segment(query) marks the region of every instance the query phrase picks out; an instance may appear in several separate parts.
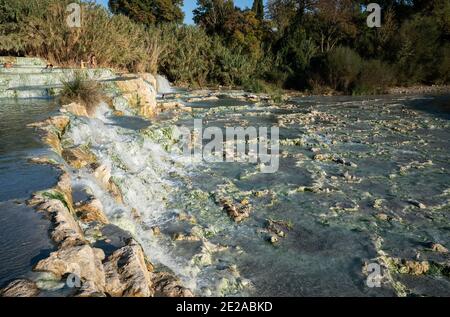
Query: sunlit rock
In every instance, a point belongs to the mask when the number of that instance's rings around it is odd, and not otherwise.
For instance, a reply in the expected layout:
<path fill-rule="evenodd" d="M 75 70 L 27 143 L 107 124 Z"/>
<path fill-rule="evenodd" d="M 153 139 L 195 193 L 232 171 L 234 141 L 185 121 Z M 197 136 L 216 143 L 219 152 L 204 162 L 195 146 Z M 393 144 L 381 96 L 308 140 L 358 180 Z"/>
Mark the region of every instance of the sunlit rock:
<path fill-rule="evenodd" d="M 37 271 L 50 272 L 61 278 L 68 274 L 73 274 L 75 278 L 79 278 L 82 284 L 87 283 L 92 283 L 91 286 L 95 288 L 98 292 L 102 292 L 105 287 L 105 274 L 102 263 L 105 256 L 102 250 L 100 249 L 93 248 L 86 244 L 82 245 L 63 248 L 55 252 L 52 252 L 49 257 L 38 262 L 34 269 Z"/>
<path fill-rule="evenodd" d="M 180 102 L 174 101 L 170 102 L 159 102 L 157 106 L 159 110 L 163 111 L 174 110 L 179 110 L 187 112 L 192 112 L 192 108 L 187 106 Z"/>
<path fill-rule="evenodd" d="M 205 96 L 203 97 L 189 98 L 186 102 L 193 103 L 205 101 L 215 101 L 220 99 L 216 96 Z"/>
<path fill-rule="evenodd" d="M 108 224 L 109 222 L 103 210 L 103 205 L 99 199 L 94 198 L 84 202 L 75 205 L 75 210 L 76 214 L 82 222 L 92 222 L 96 221 L 104 224 Z"/>
<path fill-rule="evenodd" d="M 156 92 L 154 88 L 148 83 L 144 79 L 137 77 L 138 78 L 130 76 L 124 80 L 117 81 L 117 85 L 120 90 L 122 95 L 128 102 L 130 107 L 136 109 L 137 113 L 142 116 L 147 117 L 151 117 L 155 115 L 156 111 Z"/>
<path fill-rule="evenodd" d="M 434 252 L 443 253 L 447 253 L 449 252 L 448 249 L 441 244 L 437 243 L 433 243 L 431 246 L 431 248 Z"/>
<path fill-rule="evenodd" d="M 154 273 L 152 279 L 153 283 L 153 287 L 155 291 L 155 296 L 160 297 L 193 297 L 194 295 L 190 290 L 186 288 L 182 285 L 180 280 L 173 275 L 167 272 L 161 272 L 157 273 Z"/>
<path fill-rule="evenodd" d="M 54 223 L 54 227 L 50 234 L 52 238 L 55 242 L 60 244 L 64 246 L 76 245 L 84 241 L 84 237 L 82 231 L 77 222 L 61 200 L 56 199 L 52 199 L 39 206 L 39 210 L 45 211 L 51 214 Z"/>
<path fill-rule="evenodd" d="M 106 165 L 99 165 L 93 164 L 92 166 L 94 170 L 94 175 L 96 179 L 97 179 L 99 183 L 104 189 L 108 190 L 117 202 L 123 204 L 123 197 L 121 192 L 118 186 L 114 182 L 111 178 L 111 167 Z"/>
<path fill-rule="evenodd" d="M 82 168 L 95 162 L 96 161 L 96 157 L 87 149 L 82 147 L 75 147 L 71 148 L 67 148 L 62 151 L 62 156 L 71 167 L 78 169 Z"/>
<path fill-rule="evenodd" d="M 35 282 L 28 280 L 24 279 L 20 279 L 12 282 L 0 291 L 0 297 L 34 297 L 38 296 L 40 292 Z"/>
<path fill-rule="evenodd" d="M 106 290 L 108 294 L 112 296 L 137 297 L 149 297 L 153 295 L 152 283 L 150 273 L 147 267 L 141 246 L 132 239 L 127 245 L 114 252 L 105 262 L 106 282 Z"/>
<path fill-rule="evenodd" d="M 37 129 L 39 135 L 44 143 L 48 144 L 53 150 L 59 154 L 62 154 L 61 137 L 64 132 L 70 121 L 69 117 L 63 115 L 59 116 L 55 116 L 43 121 L 35 123 L 29 124 L 28 127 L 32 127 Z"/>
<path fill-rule="evenodd" d="M 153 74 L 149 73 L 142 73 L 138 75 L 150 84 L 150 85 L 156 89 L 157 87 L 158 86 L 156 77 Z"/>

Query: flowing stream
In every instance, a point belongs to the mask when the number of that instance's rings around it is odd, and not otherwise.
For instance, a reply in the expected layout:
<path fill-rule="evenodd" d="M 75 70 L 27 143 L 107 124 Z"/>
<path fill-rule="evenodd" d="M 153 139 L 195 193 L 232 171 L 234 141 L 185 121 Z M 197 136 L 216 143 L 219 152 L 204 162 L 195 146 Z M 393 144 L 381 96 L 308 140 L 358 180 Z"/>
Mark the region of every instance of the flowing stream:
<path fill-rule="evenodd" d="M 398 282 L 412 295 L 450 295 L 450 279 L 442 273 L 418 275 L 395 273 L 391 282 L 375 288 L 368 287 L 363 269 L 365 263 L 376 263 L 381 251 L 391 257 L 426 260 L 444 264 L 449 256 L 429 250 L 429 243 L 439 243 L 450 248 L 450 128 L 450 116 L 441 110 L 449 105 L 449 97 L 390 97 L 368 98 L 346 97 L 313 97 L 293 99 L 278 105 L 246 101 L 235 94 L 225 94 L 217 100 L 188 102 L 192 95 L 180 92 L 179 100 L 192 107 L 192 112 L 165 113 L 148 122 L 130 114 L 118 118 L 105 104 L 99 107 L 95 118 L 75 118 L 63 139 L 63 144 L 89 147 L 101 163 L 111 169 L 111 175 L 123 194 L 124 204 L 117 203 L 85 169 L 73 170 L 74 196 L 91 193 L 101 200 L 111 223 L 130 232 L 142 245 L 152 263 L 169 268 L 198 295 L 239 296 L 389 296 L 398 295 Z M 249 163 L 221 163 L 193 162 L 182 155 L 178 136 L 180 127 L 192 128 L 194 119 L 202 119 L 205 127 L 280 127 L 280 168 L 273 174 L 261 174 L 258 165 Z M 240 223 L 234 223 L 217 199 L 223 196 L 250 206 L 250 217 Z M 274 244 L 269 241 L 274 233 L 270 221 L 277 223 L 283 232 Z M 22 195 L 1 191 L 5 201 Z M 2 227 L 15 225 L 11 217 Z M 11 145 L 2 142 L 2 149 Z M 19 167 L 8 172 L 18 173 Z M 25 191 L 25 185 L 17 185 Z"/>
<path fill-rule="evenodd" d="M 96 120 L 78 119 L 66 137 L 76 145 L 89 145 L 103 164 L 111 167 L 113 177 L 123 192 L 125 205 L 120 207 L 80 172 L 75 178 L 91 188 L 102 200 L 113 223 L 137 236 L 152 261 L 168 267 L 199 295 L 320 296 L 324 295 L 383 296 L 396 294 L 392 287 L 368 288 L 362 268 L 365 262 L 373 262 L 381 249 L 392 257 L 415 258 L 419 254 L 425 259 L 438 256 L 426 250 L 426 243 L 433 242 L 449 245 L 448 221 L 449 201 L 449 154 L 446 149 L 450 135 L 448 115 L 437 112 L 418 110 L 421 105 L 449 101 L 444 98 L 303 98 L 280 105 L 247 102 L 224 96 L 217 100 L 194 102 L 192 113 L 166 114 L 145 125 L 136 118 L 115 118 L 107 107 L 100 107 Z M 193 163 L 181 155 L 177 141 L 178 127 L 192 127 L 194 118 L 203 119 L 205 126 L 224 128 L 228 126 L 280 126 L 281 151 L 279 171 L 273 174 L 261 174 L 257 165 L 248 163 Z M 418 276 L 398 275 L 398 279 L 412 292 L 420 294 L 449 293 L 450 280 L 441 276 Z M 229 196 L 235 201 L 249 200 L 251 206 L 251 217 L 239 224 L 233 222 L 216 199 L 218 194 Z M 289 223 L 290 227 L 274 246 L 267 241 L 270 236 L 267 226 L 268 219 Z M 154 227 L 160 228 L 161 235 L 151 234 Z M 378 220 L 378 214 L 385 214 L 389 220 Z M 414 206 L 419 202 L 427 207 L 423 210 Z M 187 102 L 190 94 L 184 94 L 180 100 Z M 136 211 L 140 214 L 139 221 L 134 220 Z M 318 152 L 325 158 L 316 160 Z"/>

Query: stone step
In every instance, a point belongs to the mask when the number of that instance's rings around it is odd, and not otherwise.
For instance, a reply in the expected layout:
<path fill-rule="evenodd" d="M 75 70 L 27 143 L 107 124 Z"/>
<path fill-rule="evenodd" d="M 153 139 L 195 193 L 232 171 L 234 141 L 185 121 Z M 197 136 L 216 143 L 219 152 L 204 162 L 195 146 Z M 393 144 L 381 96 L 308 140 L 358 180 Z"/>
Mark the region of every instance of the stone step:
<path fill-rule="evenodd" d="M 46 69 L 46 67 L 40 66 L 14 66 L 11 68 L 6 68 L 2 66 L 4 65 L 0 65 L 0 74 L 29 74 L 50 73 L 63 73 L 69 69 L 65 68 L 60 68 Z"/>
<path fill-rule="evenodd" d="M 12 89 L 4 91 L 0 91 L 0 99 L 5 98 L 17 98 L 21 99 L 30 98 L 51 98 L 55 96 L 60 92 L 61 88 L 57 87 L 51 87 L 47 88 L 42 88 L 20 89 L 18 90 Z"/>
<path fill-rule="evenodd" d="M 0 64 L 2 65 L 7 62 L 11 62 L 12 63 L 16 66 L 41 66 L 45 67 L 48 63 L 42 59 L 38 58 L 18 57 L 0 56 Z"/>
<path fill-rule="evenodd" d="M 20 89 L 24 87 L 56 86 L 60 86 L 65 81 L 71 81 L 79 70 L 73 69 L 60 69 L 54 72 L 50 71 L 35 73 L 18 73 L 10 72 L 0 73 L 0 91 L 11 89 Z M 110 69 L 90 69 L 88 70 L 82 70 L 86 75 L 87 78 L 98 81 L 111 80 L 117 77 Z"/>
<path fill-rule="evenodd" d="M 45 69 L 47 63 L 41 59 L 33 58 L 22 58 L 0 57 L 0 98 L 47 98 L 52 97 L 58 94 L 63 86 L 63 82 L 72 80 L 78 72 L 82 72 L 87 78 L 104 83 L 104 90 L 111 95 L 115 95 L 118 91 L 118 84 L 125 85 L 123 82 L 130 82 L 132 89 L 140 89 L 139 83 L 134 82 L 139 76 L 128 75 L 122 77 L 116 74 L 110 69 L 84 69 L 62 68 Z M 148 95 L 154 93 L 154 89 L 151 82 L 143 80 L 149 87 Z M 3 68 L 3 62 L 13 62 L 13 67 L 9 68 Z"/>

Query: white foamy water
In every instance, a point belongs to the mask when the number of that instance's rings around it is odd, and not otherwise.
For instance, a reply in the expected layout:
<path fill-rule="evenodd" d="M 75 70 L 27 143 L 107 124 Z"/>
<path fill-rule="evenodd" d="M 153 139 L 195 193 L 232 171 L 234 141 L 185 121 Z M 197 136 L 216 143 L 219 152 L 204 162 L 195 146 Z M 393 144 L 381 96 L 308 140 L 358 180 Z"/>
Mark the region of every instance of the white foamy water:
<path fill-rule="evenodd" d="M 167 149 L 164 141 L 159 141 L 159 136 L 176 135 L 178 129 L 170 127 L 160 130 L 153 126 L 144 130 L 135 130 L 121 126 L 113 119 L 112 112 L 105 103 L 97 108 L 95 118 L 74 118 L 71 122 L 71 128 L 64 137 L 75 146 L 88 146 L 97 158 L 98 164 L 105 166 L 115 184 L 119 187 L 123 197 L 123 204 L 118 203 L 93 175 L 90 169 L 74 170 L 72 177 L 75 187 L 83 190 L 101 200 L 105 213 L 111 223 L 132 234 L 142 246 L 151 263 L 167 268 L 180 278 L 184 286 L 190 289 L 197 295 L 233 295 L 240 290 L 234 286 L 241 285 L 242 281 L 235 272 L 222 269 L 214 271 L 213 254 L 218 246 L 209 242 L 202 234 L 203 226 L 194 225 L 202 238 L 189 245 L 184 245 L 182 241 L 174 241 L 174 235 L 186 232 L 191 224 L 180 223 L 179 216 L 185 214 L 185 206 L 177 202 L 191 191 L 186 186 L 189 182 L 189 176 L 194 170 L 196 164 L 182 156 L 175 146 L 173 152 Z M 157 235 L 152 234 L 153 227 L 161 228 L 162 233 Z"/>
<path fill-rule="evenodd" d="M 173 89 L 169 81 L 164 76 L 158 75 L 156 76 L 158 89 L 157 90 L 159 94 L 165 94 L 172 93 L 173 91 Z"/>
<path fill-rule="evenodd" d="M 160 225 L 170 217 L 165 206 L 171 192 L 175 189 L 175 184 L 166 179 L 169 173 L 183 174 L 185 168 L 182 162 L 176 155 L 172 155 L 163 150 L 159 144 L 154 143 L 135 131 L 122 128 L 114 124 L 108 117 L 111 113 L 106 105 L 101 105 L 94 119 L 80 118 L 75 118 L 68 136 L 76 146 L 88 145 L 98 158 L 98 163 L 107 166 L 111 171 L 112 177 L 121 190 L 124 200 L 124 205 L 118 204 L 109 193 L 105 191 L 88 171 L 84 170 L 77 171 L 74 176 L 75 184 L 87 188 L 103 203 L 106 215 L 112 223 L 133 234 L 143 247 L 152 262 L 162 264 L 170 268 L 178 276 L 182 279 L 186 286 L 194 290 L 196 289 L 196 275 L 197 269 L 188 265 L 185 260 L 177 258 L 171 255 L 171 251 L 161 241 L 150 234 L 149 228 Z M 132 214 L 133 209 L 137 210 L 141 216 L 142 222 L 135 221 Z"/>

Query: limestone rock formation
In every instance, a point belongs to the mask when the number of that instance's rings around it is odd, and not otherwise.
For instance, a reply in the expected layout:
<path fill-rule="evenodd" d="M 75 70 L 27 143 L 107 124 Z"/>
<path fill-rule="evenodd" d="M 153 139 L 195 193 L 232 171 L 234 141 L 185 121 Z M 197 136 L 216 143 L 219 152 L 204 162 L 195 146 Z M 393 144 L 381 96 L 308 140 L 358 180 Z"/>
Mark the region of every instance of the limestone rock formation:
<path fill-rule="evenodd" d="M 224 197 L 216 196 L 216 199 L 218 202 L 227 213 L 231 219 L 232 218 L 237 224 L 241 222 L 250 216 L 250 206 L 248 205 L 243 204 L 239 203 L 234 203 L 232 199 L 228 197 Z"/>
<path fill-rule="evenodd" d="M 121 92 L 123 97 L 127 100 L 131 108 L 137 109 L 138 114 L 145 117 L 151 117 L 155 115 L 156 109 L 156 92 L 154 88 L 148 82 L 141 78 L 135 76 L 129 75 L 125 80 L 117 81 L 117 85 Z"/>
<path fill-rule="evenodd" d="M 20 279 L 14 281 L 9 284 L 3 289 L 0 292 L 0 297 L 35 297 L 39 294 L 39 290 L 35 283 L 29 280 L 25 279 Z"/>
<path fill-rule="evenodd" d="M 166 111 L 169 110 L 179 110 L 187 112 L 192 112 L 192 108 L 187 106 L 180 102 L 174 101 L 170 101 L 172 102 L 162 102 L 158 103 L 158 110 Z"/>
<path fill-rule="evenodd" d="M 59 178 L 58 182 L 54 189 L 55 190 L 62 195 L 62 197 L 67 206 L 66 207 L 70 210 L 68 211 L 73 212 L 72 188 L 71 181 L 71 177 L 67 172 L 63 171 L 63 172 Z"/>
<path fill-rule="evenodd" d="M 104 224 L 108 224 L 109 222 L 103 210 L 103 206 L 100 200 L 96 199 L 97 198 L 93 198 L 87 201 L 76 205 L 75 207 L 75 211 L 80 220 L 87 223 L 96 221 Z"/>
<path fill-rule="evenodd" d="M 430 264 L 426 261 L 420 261 L 422 262 L 416 261 L 403 261 L 401 266 L 400 268 L 400 272 L 404 273 L 408 273 L 414 275 L 420 275 L 424 274 L 428 272 L 430 268 Z"/>
<path fill-rule="evenodd" d="M 109 166 L 105 165 L 101 165 L 97 166 L 93 166 L 94 170 L 94 175 L 95 177 L 103 188 L 108 188 L 110 179 L 111 179 L 111 169 Z"/>
<path fill-rule="evenodd" d="M 50 272 L 61 278 L 67 274 L 72 274 L 80 278 L 81 284 L 89 283 L 89 288 L 99 292 L 103 292 L 105 285 L 105 272 L 102 263 L 105 256 L 103 251 L 101 249 L 93 248 L 86 244 L 82 245 L 63 248 L 55 252 L 51 253 L 49 257 L 39 262 L 35 267 L 36 271 Z"/>
<path fill-rule="evenodd" d="M 448 249 L 441 244 L 437 243 L 433 243 L 431 244 L 431 248 L 434 252 L 443 253 L 447 253 L 449 252 Z"/>
<path fill-rule="evenodd" d="M 86 166 L 95 162 L 96 158 L 94 154 L 93 154 L 88 150 L 81 147 L 72 147 L 74 148 L 69 148 L 65 149 L 62 151 L 62 155 L 66 162 L 72 167 L 78 169 L 82 168 Z"/>
<path fill-rule="evenodd" d="M 55 116 L 43 121 L 35 123 L 29 124 L 28 127 L 32 127 L 37 129 L 38 133 L 43 141 L 47 144 L 51 146 L 53 150 L 59 154 L 62 154 L 61 137 L 68 125 L 70 121 L 69 117 L 63 115 Z"/>
<path fill-rule="evenodd" d="M 162 297 L 193 297 L 194 295 L 190 290 L 182 286 L 180 280 L 171 274 L 167 272 L 159 272 L 154 274 L 153 278 L 153 282 L 155 291 L 155 296 Z"/>
<path fill-rule="evenodd" d="M 106 165 L 101 165 L 93 164 L 92 167 L 94 170 L 94 175 L 95 177 L 103 188 L 109 191 L 110 193 L 118 203 L 123 204 L 123 197 L 121 192 L 119 188 L 114 182 L 111 178 L 111 167 Z"/>
<path fill-rule="evenodd" d="M 64 246 L 75 245 L 79 244 L 80 242 L 84 242 L 84 237 L 82 231 L 77 222 L 69 211 L 64 205 L 62 201 L 57 199 L 52 199 L 45 202 L 39 206 L 39 210 L 49 212 L 52 216 L 55 227 L 53 229 L 51 233 L 51 237 L 55 242 Z"/>
<path fill-rule="evenodd" d="M 202 97 L 197 97 L 188 99 L 187 102 L 192 103 L 206 101 L 215 101 L 220 99 L 216 96 L 204 96 Z"/>
<path fill-rule="evenodd" d="M 152 283 L 150 273 L 147 268 L 142 248 L 138 243 L 131 239 L 127 245 L 117 250 L 109 257 L 105 263 L 106 281 L 106 292 L 112 296 L 137 297 L 148 297 L 153 296 Z"/>
<path fill-rule="evenodd" d="M 74 102 L 66 105 L 64 105 L 62 106 L 60 111 L 64 113 L 64 112 L 68 112 L 74 114 L 72 115 L 79 116 L 90 117 L 90 115 L 87 110 L 85 106 L 84 106 L 79 103 Z"/>
<path fill-rule="evenodd" d="M 141 73 L 143 74 L 139 74 L 139 75 L 142 79 L 146 81 L 155 88 L 157 87 L 157 80 L 155 76 L 153 74 L 149 73 Z"/>

